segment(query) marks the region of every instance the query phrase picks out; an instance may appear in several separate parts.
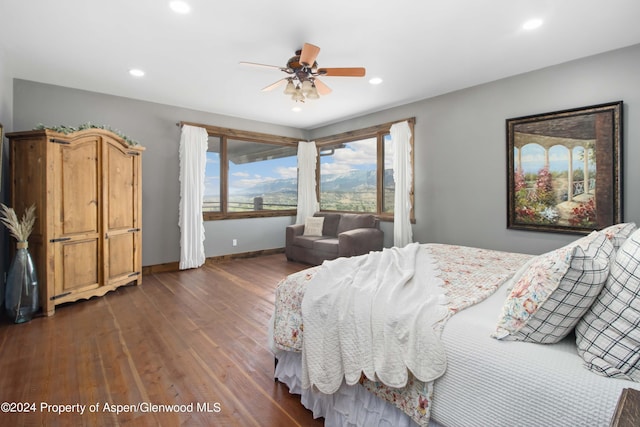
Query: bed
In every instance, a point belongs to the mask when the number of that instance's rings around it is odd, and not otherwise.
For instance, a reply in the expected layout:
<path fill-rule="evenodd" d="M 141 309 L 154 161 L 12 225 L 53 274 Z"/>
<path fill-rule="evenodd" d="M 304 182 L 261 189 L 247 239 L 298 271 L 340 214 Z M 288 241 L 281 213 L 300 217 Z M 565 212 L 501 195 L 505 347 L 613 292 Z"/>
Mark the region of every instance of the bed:
<path fill-rule="evenodd" d="M 359 271 L 363 265 L 374 265 L 380 278 L 380 266 L 395 262 L 406 263 L 406 248 L 383 249 L 389 259 L 375 252 L 348 260 L 336 260 L 287 276 L 277 286 L 275 308 L 270 327 L 271 347 L 277 361 L 274 377 L 284 383 L 316 417 L 324 417 L 327 426 L 444 426 L 609 425 L 619 397 L 624 388 L 640 389 L 640 232 L 633 223 L 624 223 L 583 237 L 562 248 L 538 256 L 443 244 L 413 244 L 416 265 L 400 288 L 417 287 L 439 306 L 440 314 L 427 322 L 445 356 L 445 363 L 436 357 L 436 365 L 444 365 L 426 374 L 413 374 L 420 368 L 403 368 L 408 373 L 405 384 L 386 385 L 381 372 L 368 372 L 365 365 L 358 379 L 345 367 L 333 367 L 336 362 L 329 354 L 329 363 L 322 361 L 319 379 L 310 374 L 309 360 L 323 349 L 316 344 L 329 339 L 335 321 L 314 327 L 311 313 L 331 304 L 341 304 L 349 298 L 342 295 L 331 297 L 332 282 L 342 282 L 339 287 L 347 288 L 358 287 L 357 300 L 359 305 L 360 282 L 373 282 L 372 276 L 346 280 L 350 270 Z M 337 387 L 324 385 L 324 375 L 343 378 Z M 612 325 L 622 335 L 610 342 Z M 425 325 L 425 318 L 411 319 L 412 323 Z M 380 283 L 373 293 L 379 295 L 385 283 Z M 413 295 L 401 305 L 412 304 Z M 622 328 L 618 323 L 622 318 L 626 322 Z M 599 354 L 605 346 L 609 354 Z M 622 355 L 619 346 L 629 350 Z M 385 275 L 379 282 L 390 281 Z"/>

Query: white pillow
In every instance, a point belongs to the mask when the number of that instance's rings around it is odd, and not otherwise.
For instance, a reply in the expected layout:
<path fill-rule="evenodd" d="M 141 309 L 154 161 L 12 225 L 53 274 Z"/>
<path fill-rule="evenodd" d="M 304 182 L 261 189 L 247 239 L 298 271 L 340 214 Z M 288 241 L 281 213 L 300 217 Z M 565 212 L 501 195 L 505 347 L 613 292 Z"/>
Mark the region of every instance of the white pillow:
<path fill-rule="evenodd" d="M 576 326 L 576 341 L 578 352 L 585 362 L 587 368 L 603 376 L 620 378 L 640 382 L 640 230 L 636 230 L 620 247 L 612 264 L 610 275 L 604 288 L 592 306 Z"/>
<path fill-rule="evenodd" d="M 307 217 L 305 221 L 305 225 L 303 235 L 306 236 L 318 236 L 316 237 L 322 236 L 323 225 L 324 221 L 324 217 Z"/>
<path fill-rule="evenodd" d="M 542 343 L 555 343 L 565 337 L 575 326 L 597 297 L 607 279 L 610 267 L 611 257 L 614 252 L 613 246 L 603 233 L 593 232 L 591 234 L 561 248 L 536 257 L 515 281 L 512 289 L 504 305 L 495 331 L 491 336 L 498 339 L 515 340 Z"/>

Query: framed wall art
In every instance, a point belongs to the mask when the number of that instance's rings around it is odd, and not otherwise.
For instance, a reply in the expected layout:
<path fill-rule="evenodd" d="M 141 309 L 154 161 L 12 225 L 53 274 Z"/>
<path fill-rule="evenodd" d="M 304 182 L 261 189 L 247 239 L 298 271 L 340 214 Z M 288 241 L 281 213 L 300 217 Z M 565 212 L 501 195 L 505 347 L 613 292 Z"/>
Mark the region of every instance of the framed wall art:
<path fill-rule="evenodd" d="M 0 192 L 2 191 L 2 187 L 3 163 L 4 140 L 3 127 L 1 123 L 0 124 Z"/>
<path fill-rule="evenodd" d="M 622 122 L 623 102 L 619 101 L 610 103 L 510 119 L 506 119 L 507 149 L 507 194 L 508 200 L 507 227 L 511 229 L 575 233 L 588 233 L 622 221 Z"/>

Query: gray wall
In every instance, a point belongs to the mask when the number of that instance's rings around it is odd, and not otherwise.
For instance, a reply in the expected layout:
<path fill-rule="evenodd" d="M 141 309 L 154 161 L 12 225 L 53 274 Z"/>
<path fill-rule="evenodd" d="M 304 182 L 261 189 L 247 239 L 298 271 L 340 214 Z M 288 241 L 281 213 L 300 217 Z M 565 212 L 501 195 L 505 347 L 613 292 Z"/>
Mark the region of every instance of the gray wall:
<path fill-rule="evenodd" d="M 9 65 L 6 60 L 5 52 L 0 46 L 0 122 L 3 126 L 3 132 L 9 132 L 12 128 L 12 111 L 11 104 L 13 89 L 12 80 Z M 0 272 L 3 272 L 0 276 L 0 306 L 2 306 L 4 299 L 4 272 L 8 269 L 9 261 L 7 252 L 9 236 L 4 226 L 0 226 Z M 0 171 L 1 184 L 0 185 L 0 202 L 7 204 L 6 182 L 8 177 L 7 170 L 8 161 L 7 163 L 8 144 L 4 143 L 5 139 L 3 136 L 0 140 Z"/>
<path fill-rule="evenodd" d="M 178 152 L 179 130 L 174 124 L 181 120 L 307 139 L 311 139 L 408 117 L 416 117 L 415 133 L 416 195 L 414 239 L 421 242 L 449 243 L 539 254 L 575 239 L 573 235 L 506 230 L 506 158 L 505 119 L 620 100 L 624 100 L 624 219 L 640 223 L 640 198 L 633 197 L 640 192 L 640 171 L 632 168 L 640 153 L 640 87 L 637 76 L 640 65 L 640 44 L 632 47 L 595 56 L 425 100 L 309 131 L 289 128 L 157 104 L 20 80 L 14 80 L 13 107 L 13 130 L 29 130 L 39 123 L 78 125 L 87 121 L 111 126 L 140 141 L 147 149 L 143 157 L 143 265 L 151 265 L 178 261 Z M 215 221 L 206 222 L 205 255 L 210 256 L 282 247 L 284 243 L 284 227 L 293 222 L 291 217 Z M 385 245 L 391 245 L 393 228 L 391 223 L 384 223 Z M 240 246 L 233 248 L 230 242 L 237 238 Z"/>
<path fill-rule="evenodd" d="M 576 235 L 506 230 L 506 148 L 505 119 L 616 101 L 624 100 L 623 186 L 624 220 L 640 223 L 640 169 L 635 166 L 640 156 L 640 44 L 630 47 L 439 96 L 311 131 L 311 139 L 412 116 L 416 116 L 415 135 L 415 210 L 414 241 L 450 243 L 537 254 L 556 248 L 575 239 Z"/>
<path fill-rule="evenodd" d="M 305 139 L 305 133 L 301 130 L 175 107 L 28 81 L 14 79 L 14 130 L 30 130 L 40 123 L 50 126 L 61 124 L 75 126 L 88 122 L 101 125 L 107 125 L 140 142 L 146 149 L 143 155 L 143 266 L 179 261 L 179 239 L 178 216 L 179 191 L 178 172 L 179 165 L 178 154 L 180 130 L 176 125 L 180 120 Z M 212 221 L 205 222 L 205 253 L 207 257 L 284 247 L 284 228 L 293 222 L 291 217 L 277 217 L 273 218 Z M 238 247 L 233 247 L 231 243 L 234 238 L 238 240 Z"/>

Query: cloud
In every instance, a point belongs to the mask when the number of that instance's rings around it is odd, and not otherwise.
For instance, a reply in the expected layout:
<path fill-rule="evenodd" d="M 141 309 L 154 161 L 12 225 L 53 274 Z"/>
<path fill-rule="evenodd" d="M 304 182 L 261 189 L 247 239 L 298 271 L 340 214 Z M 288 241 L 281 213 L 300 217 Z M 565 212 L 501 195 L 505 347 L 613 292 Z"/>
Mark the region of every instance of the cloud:
<path fill-rule="evenodd" d="M 230 192 L 238 189 L 247 188 L 251 188 L 258 185 L 267 183 L 268 182 L 272 182 L 277 180 L 277 178 L 269 177 L 264 177 L 258 174 L 248 177 L 251 175 L 244 173 L 238 173 L 233 176 L 240 176 L 244 179 L 234 179 L 229 182 L 229 188 Z"/>
<path fill-rule="evenodd" d="M 354 166 L 362 166 L 369 165 L 375 170 L 377 162 L 377 149 L 375 137 L 369 139 L 356 141 L 348 143 L 345 148 L 336 149 L 333 155 L 329 156 L 321 157 L 321 174 L 339 174 L 346 173 L 355 169 Z"/>
<path fill-rule="evenodd" d="M 345 174 L 355 169 L 347 163 L 321 163 L 321 175 L 326 175 Z"/>
<path fill-rule="evenodd" d="M 280 178 L 288 179 L 293 178 L 297 178 L 297 166 L 292 166 L 294 167 L 280 167 L 276 168 L 275 172 L 279 175 Z"/>
<path fill-rule="evenodd" d="M 220 193 L 220 180 L 218 176 L 206 176 L 204 186 L 205 184 L 204 194 L 207 196 L 218 196 Z"/>

